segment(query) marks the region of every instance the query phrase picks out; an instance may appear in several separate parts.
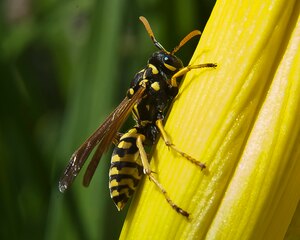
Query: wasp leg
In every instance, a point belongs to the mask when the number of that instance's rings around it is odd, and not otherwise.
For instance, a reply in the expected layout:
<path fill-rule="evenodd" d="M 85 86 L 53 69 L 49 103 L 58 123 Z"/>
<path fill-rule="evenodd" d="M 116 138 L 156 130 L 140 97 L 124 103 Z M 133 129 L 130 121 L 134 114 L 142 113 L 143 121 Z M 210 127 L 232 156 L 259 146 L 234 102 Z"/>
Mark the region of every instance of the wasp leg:
<path fill-rule="evenodd" d="M 156 119 L 156 124 L 166 145 L 167 146 L 171 148 L 185 158 L 194 164 L 198 166 L 202 169 L 206 168 L 206 165 L 203 163 L 197 160 L 189 155 L 185 153 L 179 149 L 172 143 L 167 134 L 163 126 L 163 124 L 162 119 L 158 119 L 157 121 Z"/>
<path fill-rule="evenodd" d="M 175 211 L 184 216 L 188 218 L 190 214 L 178 206 L 171 200 L 166 191 L 156 178 L 154 176 L 152 171 L 151 171 L 149 162 L 143 144 L 144 139 L 145 141 L 145 137 L 142 135 L 138 135 L 136 142 L 137 147 L 138 147 L 142 163 L 144 169 L 144 173 L 148 176 L 151 181 L 157 186 L 161 193 L 162 193 L 169 204 Z"/>
<path fill-rule="evenodd" d="M 176 79 L 176 78 L 181 77 L 191 70 L 193 69 L 204 68 L 216 68 L 217 66 L 217 64 L 213 63 L 204 63 L 206 64 L 189 65 L 181 69 L 176 73 L 172 76 L 171 80 L 171 84 L 173 87 L 177 87 L 178 85 Z"/>
<path fill-rule="evenodd" d="M 120 140 L 120 138 L 125 134 L 118 132 L 117 132 L 112 141 L 112 143 L 116 146 L 117 146 Z"/>

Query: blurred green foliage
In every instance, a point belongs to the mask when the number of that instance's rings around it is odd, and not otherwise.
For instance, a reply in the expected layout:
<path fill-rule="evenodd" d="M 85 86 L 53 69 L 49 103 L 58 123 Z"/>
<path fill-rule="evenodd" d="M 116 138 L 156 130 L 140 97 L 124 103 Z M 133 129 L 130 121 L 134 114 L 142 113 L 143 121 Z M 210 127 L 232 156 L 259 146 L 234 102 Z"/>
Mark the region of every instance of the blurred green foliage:
<path fill-rule="evenodd" d="M 64 194 L 58 193 L 57 182 L 72 153 L 96 128 L 123 97 L 134 74 L 144 66 L 151 53 L 156 50 L 149 39 L 143 26 L 138 20 L 138 16 L 143 15 L 147 17 L 157 38 L 167 49 L 171 49 L 189 32 L 194 29 L 203 29 L 215 1 L 182 0 L 168 1 L 149 0 L 145 1 L 113 0 L 87 1 L 79 0 L 67 1 L 47 0 L 3 0 L 0 4 L 1 17 L 0 22 L 0 90 L 0 153 L 1 165 L 0 172 L 1 186 L 0 191 L 1 197 L 0 208 L 1 212 L 0 239 L 117 239 L 119 235 L 126 212 L 118 213 L 109 197 L 108 180 L 109 153 L 103 158 L 89 189 L 82 188 L 80 175 L 70 190 Z M 194 40 L 179 52 L 179 56 L 187 63 L 198 40 Z"/>

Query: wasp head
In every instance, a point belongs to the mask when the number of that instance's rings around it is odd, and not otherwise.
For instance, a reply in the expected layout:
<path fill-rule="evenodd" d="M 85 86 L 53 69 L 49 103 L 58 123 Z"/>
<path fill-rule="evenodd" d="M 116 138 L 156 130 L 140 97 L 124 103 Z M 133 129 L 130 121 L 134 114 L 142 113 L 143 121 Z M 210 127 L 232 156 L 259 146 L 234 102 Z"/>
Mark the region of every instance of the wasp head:
<path fill-rule="evenodd" d="M 181 60 L 179 58 L 172 54 L 168 53 L 164 51 L 158 51 L 154 53 L 153 53 L 148 62 L 149 64 L 153 64 L 160 72 L 166 75 L 168 76 L 166 77 L 170 77 L 172 76 L 182 68 L 183 68 L 183 64 Z"/>

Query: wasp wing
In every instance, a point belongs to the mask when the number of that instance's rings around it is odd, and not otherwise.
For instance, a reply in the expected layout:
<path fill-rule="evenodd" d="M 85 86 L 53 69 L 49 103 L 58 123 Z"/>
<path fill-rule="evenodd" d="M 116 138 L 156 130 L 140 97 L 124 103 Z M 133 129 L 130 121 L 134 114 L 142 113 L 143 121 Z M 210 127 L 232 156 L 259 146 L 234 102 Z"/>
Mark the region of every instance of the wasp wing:
<path fill-rule="evenodd" d="M 71 185 L 83 166 L 92 150 L 99 144 L 98 148 L 93 157 L 85 175 L 86 176 L 84 182 L 86 186 L 87 186 L 91 179 L 98 164 L 103 153 L 107 151 L 108 148 L 116 136 L 119 129 L 127 118 L 133 107 L 141 99 L 145 89 L 144 87 L 140 87 L 136 92 L 130 99 L 126 97 L 110 115 L 106 119 L 90 137 L 75 151 L 70 160 L 59 182 L 59 188 L 60 192 L 63 192 L 71 186 Z"/>
<path fill-rule="evenodd" d="M 119 106 L 122 113 L 122 114 L 115 118 L 112 123 L 110 127 L 110 129 L 107 133 L 105 137 L 99 144 L 88 166 L 84 175 L 83 181 L 83 185 L 87 187 L 88 187 L 97 167 L 102 156 L 108 149 L 112 142 L 116 141 L 116 139 L 120 138 L 116 135 L 118 135 L 118 131 L 123 124 L 131 110 L 134 104 L 130 105 L 126 101 L 123 106 L 122 102 Z M 134 97 L 138 97 L 137 99 L 138 101 L 141 97 L 142 92 L 140 93 L 137 92 L 134 96 Z M 125 113 L 128 111 L 127 115 Z"/>

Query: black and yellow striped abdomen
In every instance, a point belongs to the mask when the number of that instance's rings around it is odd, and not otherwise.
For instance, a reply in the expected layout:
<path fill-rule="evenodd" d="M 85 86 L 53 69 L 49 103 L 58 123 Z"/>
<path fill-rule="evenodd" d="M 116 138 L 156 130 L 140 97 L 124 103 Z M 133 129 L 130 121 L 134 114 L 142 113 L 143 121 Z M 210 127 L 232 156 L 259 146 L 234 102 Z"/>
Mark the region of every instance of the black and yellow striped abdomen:
<path fill-rule="evenodd" d="M 134 193 L 143 174 L 143 168 L 142 164 L 140 160 L 140 156 L 139 151 L 136 145 L 136 141 L 138 134 L 135 128 L 133 128 L 126 133 L 121 137 L 119 142 L 114 149 L 111 160 L 111 165 L 109 175 L 109 183 L 110 193 L 111 197 L 118 209 L 118 210 L 122 210 L 126 203 L 133 194 Z"/>

